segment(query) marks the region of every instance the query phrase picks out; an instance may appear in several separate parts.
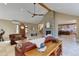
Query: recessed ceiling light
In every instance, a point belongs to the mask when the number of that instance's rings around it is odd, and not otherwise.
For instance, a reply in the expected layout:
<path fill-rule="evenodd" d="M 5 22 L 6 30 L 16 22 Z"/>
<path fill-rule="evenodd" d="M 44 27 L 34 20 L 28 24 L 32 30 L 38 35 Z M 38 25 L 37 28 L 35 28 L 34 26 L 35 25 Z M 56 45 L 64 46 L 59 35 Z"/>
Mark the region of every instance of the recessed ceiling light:
<path fill-rule="evenodd" d="M 19 9 L 22 11 L 24 11 L 24 8 Z"/>
<path fill-rule="evenodd" d="M 4 3 L 4 5 L 7 5 L 9 3 Z"/>

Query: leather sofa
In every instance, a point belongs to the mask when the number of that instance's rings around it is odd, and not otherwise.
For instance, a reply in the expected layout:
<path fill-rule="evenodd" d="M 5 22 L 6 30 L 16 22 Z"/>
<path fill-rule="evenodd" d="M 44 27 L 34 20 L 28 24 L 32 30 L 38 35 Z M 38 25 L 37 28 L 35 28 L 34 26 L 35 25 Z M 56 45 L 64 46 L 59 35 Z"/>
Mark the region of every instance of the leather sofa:
<path fill-rule="evenodd" d="M 36 46 L 36 45 L 30 42 L 25 42 L 27 43 L 23 43 L 21 48 L 20 49 L 21 51 L 18 50 L 16 46 L 15 49 L 15 55 L 18 56 L 24 56 L 24 52 L 30 51 L 31 50 L 37 47 Z"/>
<path fill-rule="evenodd" d="M 24 53 L 31 50 L 35 48 L 37 48 L 36 45 L 30 42 L 25 42 L 27 43 L 23 43 L 21 48 L 19 49 L 22 51 L 18 51 L 17 47 L 15 47 L 15 55 L 18 56 L 24 56 Z M 54 38 L 55 37 L 49 36 L 44 39 L 46 39 L 45 42 L 46 43 L 50 41 L 55 42 L 56 42 L 56 39 Z"/>
<path fill-rule="evenodd" d="M 69 31 L 64 31 L 60 30 L 59 32 L 58 30 L 58 35 L 70 35 L 72 33 Z"/>

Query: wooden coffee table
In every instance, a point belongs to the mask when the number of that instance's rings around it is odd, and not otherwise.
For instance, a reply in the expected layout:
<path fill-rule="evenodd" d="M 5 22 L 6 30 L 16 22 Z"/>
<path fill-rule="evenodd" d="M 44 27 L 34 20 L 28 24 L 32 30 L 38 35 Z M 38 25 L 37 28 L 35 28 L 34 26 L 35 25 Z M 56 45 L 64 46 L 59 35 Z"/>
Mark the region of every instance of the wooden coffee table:
<path fill-rule="evenodd" d="M 58 56 L 62 55 L 62 41 L 59 40 L 57 43 L 55 43 L 51 41 L 47 43 L 46 44 L 47 48 L 45 52 L 40 52 L 36 49 L 38 48 L 36 48 L 24 53 L 26 56 Z"/>

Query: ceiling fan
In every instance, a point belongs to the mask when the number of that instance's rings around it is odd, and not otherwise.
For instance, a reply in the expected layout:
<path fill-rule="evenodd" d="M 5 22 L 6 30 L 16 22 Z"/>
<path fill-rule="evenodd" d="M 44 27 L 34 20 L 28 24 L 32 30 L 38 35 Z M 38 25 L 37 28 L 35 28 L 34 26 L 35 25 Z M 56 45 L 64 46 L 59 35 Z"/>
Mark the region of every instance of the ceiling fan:
<path fill-rule="evenodd" d="M 44 14 L 39 14 L 35 13 L 36 9 L 35 8 L 35 4 L 37 3 L 33 3 L 34 5 L 34 12 L 31 12 L 27 10 L 27 12 L 31 14 L 33 16 L 31 17 L 38 16 L 44 16 Z"/>

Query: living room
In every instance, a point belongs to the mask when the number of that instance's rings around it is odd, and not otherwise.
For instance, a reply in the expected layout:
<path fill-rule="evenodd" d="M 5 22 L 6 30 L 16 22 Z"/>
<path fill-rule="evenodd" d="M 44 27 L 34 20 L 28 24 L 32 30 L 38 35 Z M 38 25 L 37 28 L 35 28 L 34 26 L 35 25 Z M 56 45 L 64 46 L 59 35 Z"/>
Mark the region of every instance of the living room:
<path fill-rule="evenodd" d="M 25 41 L 26 40 L 26 42 L 31 42 L 37 44 L 37 48 L 39 49 L 31 51 L 27 52 L 27 51 L 22 54 L 22 52 L 20 56 L 22 55 L 22 56 L 26 55 L 24 56 L 35 55 L 33 56 L 39 55 L 37 56 L 41 55 L 42 57 L 42 55 L 46 56 L 50 55 L 54 56 L 53 55 L 59 56 L 57 55 L 61 56 L 65 56 L 70 55 L 70 56 L 75 55 L 79 55 L 79 52 L 77 51 L 79 49 L 78 44 L 78 37 L 79 33 L 77 33 L 78 29 L 77 28 L 79 27 L 78 20 L 78 15 L 77 13 L 78 9 L 75 9 L 71 11 L 70 10 L 69 8 L 72 6 L 72 9 L 78 5 L 74 4 L 66 4 L 62 3 L 64 4 L 58 3 L 60 4 L 54 3 L 10 3 L 4 4 L 6 3 L 0 3 L 0 29 L 3 29 L 1 30 L 0 31 L 4 31 L 3 35 L 1 35 L 0 43 L 0 47 L 3 47 L 1 48 L 0 49 L 0 53 L 1 51 L 0 55 L 3 56 L 16 56 L 21 53 L 16 53 L 16 52 L 15 48 L 18 42 L 14 42 L 17 41 L 21 41 L 22 39 L 26 39 L 25 40 L 22 42 L 25 42 Z M 59 52 L 55 51 L 55 52 L 52 53 L 51 50 L 46 47 L 44 47 L 44 50 L 47 48 L 49 52 L 50 53 L 48 53 L 44 51 L 42 52 L 40 54 L 39 50 L 40 46 L 39 48 L 40 41 L 41 42 L 45 40 L 44 38 L 47 38 L 47 36 L 55 37 L 53 38 L 58 40 L 58 44 L 53 48 L 52 49 L 56 48 L 54 49 L 56 50 L 57 48 L 57 46 L 59 46 L 58 51 L 61 51 Z M 63 32 L 60 36 L 59 31 L 60 30 L 61 30 L 65 32 L 66 33 L 70 33 L 68 34 L 63 34 Z M 36 53 L 30 54 L 31 53 L 34 51 L 35 52 L 36 50 Z M 78 52 L 73 52 L 71 51 L 76 51 L 75 50 Z M 49 44 L 48 44 L 46 42 L 46 45 L 49 45 Z M 68 8 L 67 5 L 70 5 Z M 67 48 L 70 48 L 68 51 Z M 41 44 L 44 46 L 45 44 Z M 63 41 L 61 42 L 59 42 L 59 41 Z M 75 48 L 75 49 L 73 48 L 74 46 Z M 18 47 L 17 50 L 19 50 Z M 61 46 L 62 43 L 62 48 Z M 51 44 L 53 43 L 49 43 Z M 7 52 L 4 52 L 5 51 Z"/>

